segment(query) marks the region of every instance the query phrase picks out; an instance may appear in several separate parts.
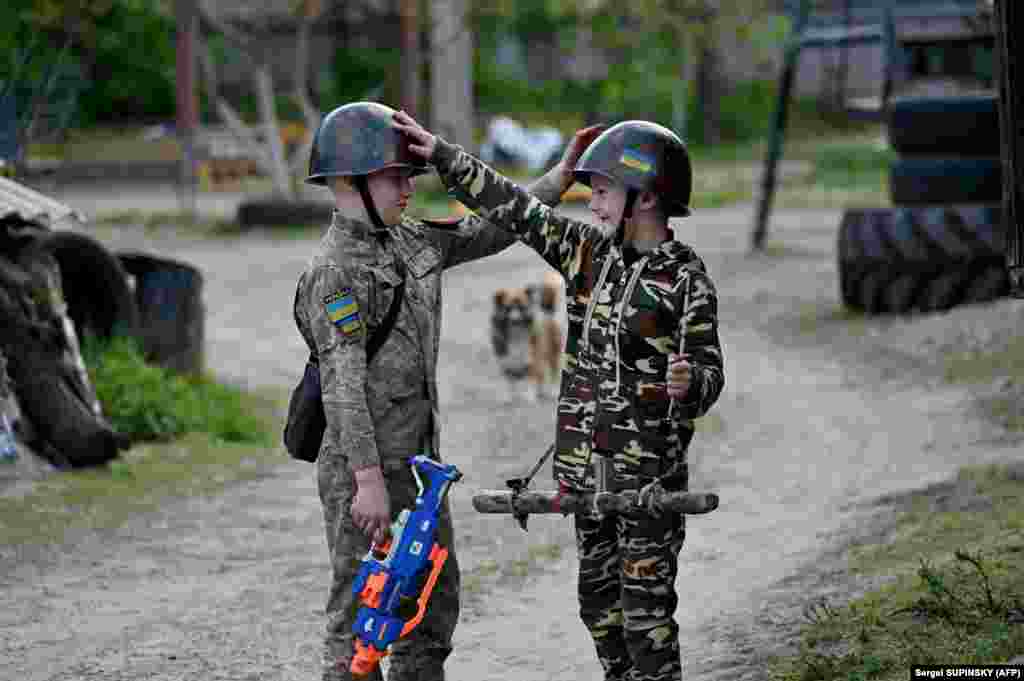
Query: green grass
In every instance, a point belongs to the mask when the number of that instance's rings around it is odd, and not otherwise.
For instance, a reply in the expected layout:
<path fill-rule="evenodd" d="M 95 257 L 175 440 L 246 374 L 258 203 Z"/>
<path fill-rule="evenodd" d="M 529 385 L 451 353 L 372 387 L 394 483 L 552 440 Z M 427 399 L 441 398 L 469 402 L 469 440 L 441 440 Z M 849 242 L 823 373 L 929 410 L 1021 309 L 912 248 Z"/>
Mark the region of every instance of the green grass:
<path fill-rule="evenodd" d="M 29 158 L 56 158 L 71 161 L 110 162 L 114 161 L 133 162 L 160 161 L 178 161 L 181 156 L 180 146 L 173 136 L 147 142 L 141 138 L 146 126 L 134 125 L 108 125 L 85 129 L 72 129 L 68 131 L 68 139 L 66 143 L 36 143 L 29 146 L 28 153 Z"/>
<path fill-rule="evenodd" d="M 477 595 L 485 593 L 496 583 L 521 580 L 543 570 L 547 566 L 561 559 L 564 549 L 561 545 L 552 543 L 530 544 L 522 557 L 502 560 L 486 559 L 464 573 L 462 580 L 462 592 Z"/>
<path fill-rule="evenodd" d="M 987 383 L 1004 376 L 1017 383 L 1024 383 L 1024 337 L 1014 335 L 1001 349 L 981 351 L 966 351 L 951 353 L 945 357 L 945 377 L 947 381 L 955 383 Z"/>
<path fill-rule="evenodd" d="M 244 235 L 248 230 L 243 228 L 233 219 L 195 215 L 186 212 L 174 211 L 163 211 L 149 212 L 133 210 L 101 213 L 92 222 L 98 227 L 139 226 L 148 234 L 167 234 L 169 230 L 175 234 L 215 239 L 234 238 Z M 275 237 L 283 239 L 307 239 L 316 238 L 324 228 L 323 224 L 296 224 L 269 226 Z"/>
<path fill-rule="evenodd" d="M 282 393 L 247 393 L 204 376 L 187 378 L 144 363 L 134 343 L 121 338 L 106 346 L 86 337 L 83 354 L 105 414 L 116 429 L 132 438 L 136 445 L 105 467 L 64 472 L 33 483 L 25 495 L 0 497 L 0 543 L 11 544 L 60 542 L 70 530 L 116 527 L 139 513 L 155 509 L 166 498 L 216 493 L 230 482 L 256 477 L 268 464 L 287 460 L 277 443 L 285 401 Z"/>
<path fill-rule="evenodd" d="M 116 337 L 107 344 L 87 336 L 83 341 L 83 357 L 105 415 L 115 428 L 135 441 L 152 440 L 168 440 L 190 432 L 203 432 L 218 440 L 227 442 L 269 444 L 269 434 L 260 420 L 250 412 L 243 391 L 220 384 L 208 376 L 183 376 L 146 362 L 135 340 L 127 337 Z"/>
<path fill-rule="evenodd" d="M 946 494 L 957 493 L 976 502 L 962 510 L 945 510 L 962 507 L 936 504 L 937 493 L 911 495 L 887 543 L 863 545 L 850 549 L 850 568 L 857 575 L 891 577 L 890 583 L 844 605 L 810 602 L 806 609 L 807 624 L 802 628 L 798 654 L 774 659 L 770 666 L 770 677 L 780 681 L 808 681 L 832 679 L 893 681 L 906 678 L 910 664 L 958 664 L 1002 662 L 1024 652 L 1024 626 L 1011 624 L 1011 617 L 1024 615 L 1024 494 L 1024 476 L 1004 467 L 993 465 L 963 468 L 954 484 L 943 488 Z"/>
<path fill-rule="evenodd" d="M 854 336 L 864 336 L 870 321 L 868 317 L 843 305 L 823 306 L 818 303 L 806 302 L 800 304 L 797 320 L 799 330 L 801 334 L 814 334 L 826 328 L 833 328 L 837 325 L 842 325 L 847 333 Z"/>
<path fill-rule="evenodd" d="M 990 384 L 996 380 L 1003 379 L 1016 386 L 1024 385 L 1024 338 L 1014 335 L 1001 347 L 995 349 L 962 351 L 947 354 L 944 358 L 944 376 L 947 383 Z M 1011 431 L 1024 431 L 1024 409 L 1017 390 L 1010 390 L 979 398 L 979 406 L 992 421 Z"/>
<path fill-rule="evenodd" d="M 151 212 L 135 210 L 104 212 L 96 216 L 93 221 L 97 226 L 112 226 L 139 225 L 148 233 L 159 231 L 166 232 L 168 228 L 182 232 L 211 235 L 225 235 L 239 233 L 241 231 L 236 222 L 228 219 L 206 217 L 178 211 L 157 211 Z"/>
<path fill-rule="evenodd" d="M 140 513 L 156 510 L 164 499 L 217 493 L 229 482 L 256 478 L 268 464 L 286 460 L 280 450 L 267 444 L 227 442 L 207 433 L 191 433 L 172 443 L 151 443 L 135 446 L 106 467 L 62 473 L 34 483 L 27 494 L 15 497 L 0 497 L 0 543 L 6 545 L 55 543 L 65 539 L 70 531 L 117 527 Z M 265 412 L 259 419 L 268 432 L 277 429 L 277 418 L 272 415 L 271 400 L 253 400 L 253 408 Z"/>

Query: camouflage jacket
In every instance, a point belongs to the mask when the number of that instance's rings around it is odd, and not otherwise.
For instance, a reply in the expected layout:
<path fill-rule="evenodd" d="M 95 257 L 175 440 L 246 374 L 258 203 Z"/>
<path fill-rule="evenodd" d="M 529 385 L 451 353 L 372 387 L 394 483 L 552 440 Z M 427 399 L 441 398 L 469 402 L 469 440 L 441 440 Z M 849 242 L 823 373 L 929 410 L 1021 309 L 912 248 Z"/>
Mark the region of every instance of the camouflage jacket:
<path fill-rule="evenodd" d="M 591 451 L 598 450 L 612 457 L 619 482 L 632 487 L 662 476 L 673 475 L 678 486 L 685 486 L 685 454 L 694 432 L 694 419 L 705 414 L 716 401 L 724 385 L 723 358 L 719 342 L 715 288 L 702 261 L 688 245 L 668 240 L 627 267 L 619 247 L 596 227 L 557 214 L 530 194 L 459 148 L 439 140 L 432 161 L 452 194 L 484 218 L 517 234 L 565 277 L 568 327 L 558 410 L 554 470 L 556 479 L 575 489 L 592 488 Z M 682 399 L 668 397 L 666 378 L 669 353 L 686 352 L 693 367 L 691 385 Z"/>
<path fill-rule="evenodd" d="M 378 239 L 377 230 L 365 223 L 344 218 L 337 214 L 297 285 L 293 308 L 294 320 L 309 349 L 318 356 L 327 426 L 320 452 L 320 460 L 344 460 L 352 470 L 378 464 L 386 468 L 396 466 L 427 447 L 439 455 L 439 420 L 436 375 L 441 316 L 441 275 L 445 268 L 500 252 L 515 242 L 517 238 L 474 215 L 451 221 L 405 220 Z M 404 298 L 392 331 L 368 367 L 366 359 L 366 341 L 384 319 L 404 273 Z M 550 199 L 557 203 L 557 192 Z"/>

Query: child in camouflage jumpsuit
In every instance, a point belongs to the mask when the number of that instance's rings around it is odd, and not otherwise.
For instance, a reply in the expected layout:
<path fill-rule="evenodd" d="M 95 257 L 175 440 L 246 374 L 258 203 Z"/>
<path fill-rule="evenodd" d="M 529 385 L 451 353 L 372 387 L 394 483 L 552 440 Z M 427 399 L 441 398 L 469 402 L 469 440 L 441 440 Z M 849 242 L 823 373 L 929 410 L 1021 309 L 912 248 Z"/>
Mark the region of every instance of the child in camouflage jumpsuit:
<path fill-rule="evenodd" d="M 575 490 L 593 489 L 592 455 L 610 457 L 619 488 L 679 490 L 687 486 L 686 450 L 694 433 L 693 419 L 707 413 L 724 386 L 723 359 L 718 337 L 716 291 L 703 263 L 690 247 L 670 238 L 667 217 L 688 215 L 692 173 L 684 144 L 671 131 L 649 122 L 627 121 L 605 131 L 586 150 L 575 167 L 575 178 L 592 186 L 591 209 L 610 230 L 563 217 L 471 155 L 423 130 L 407 114 L 396 114 L 396 127 L 419 142 L 409 148 L 429 159 L 453 194 L 485 219 L 517 233 L 566 279 L 568 331 L 558 410 L 554 474 L 562 487 Z M 685 538 L 684 516 L 646 507 L 619 515 L 576 515 L 575 522 L 578 554 L 580 615 L 591 634 L 607 681 L 674 681 L 682 678 L 678 631 L 673 615 L 678 601 L 674 586 L 679 553 Z"/>

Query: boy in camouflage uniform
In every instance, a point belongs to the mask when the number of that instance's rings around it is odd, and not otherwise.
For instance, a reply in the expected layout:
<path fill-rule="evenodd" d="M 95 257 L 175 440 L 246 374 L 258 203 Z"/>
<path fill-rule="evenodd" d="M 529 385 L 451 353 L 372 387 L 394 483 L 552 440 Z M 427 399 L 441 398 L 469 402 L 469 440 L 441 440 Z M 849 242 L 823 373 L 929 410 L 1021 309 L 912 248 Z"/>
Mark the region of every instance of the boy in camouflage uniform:
<path fill-rule="evenodd" d="M 436 370 L 441 308 L 441 274 L 445 268 L 503 251 L 517 238 L 475 216 L 443 222 L 411 220 L 402 214 L 413 191 L 412 177 L 426 171 L 423 161 L 407 153 L 407 141 L 391 127 L 393 109 L 376 103 L 358 102 L 334 109 L 320 124 L 312 150 L 308 182 L 331 187 L 336 201 L 333 221 L 297 285 L 293 318 L 318 364 L 327 425 L 317 462 L 318 491 L 322 502 L 333 577 L 326 609 L 328 620 L 323 678 L 332 681 L 350 678 L 349 665 L 354 652 L 352 628 L 358 606 L 351 585 L 372 538 L 380 540 L 402 508 L 412 508 L 418 489 L 407 459 L 421 451 L 441 460 Z M 438 541 L 451 550 L 420 625 L 393 646 L 389 680 L 441 681 L 459 611 L 459 575 L 449 509 L 446 502 L 438 529 Z M 383 320 L 404 280 L 404 292 L 392 331 L 371 362 L 367 362 L 366 341 Z M 554 205 L 572 178 L 547 176 L 532 189 Z M 571 148 L 566 153 L 570 163 L 580 154 Z M 378 668 L 369 679 L 382 679 Z"/>
<path fill-rule="evenodd" d="M 517 233 L 567 280 L 568 335 L 558 410 L 554 474 L 562 487 L 584 491 L 594 488 L 592 457 L 605 456 L 612 462 L 618 487 L 642 490 L 642 498 L 655 489 L 686 489 L 687 482 L 686 451 L 694 432 L 693 419 L 705 414 L 717 399 L 724 385 L 723 360 L 718 337 L 715 289 L 703 263 L 690 247 L 672 239 L 667 218 L 688 215 L 692 173 L 685 146 L 674 133 L 653 123 L 627 120 L 603 132 L 586 150 L 575 167 L 575 178 L 592 186 L 591 208 L 600 226 L 564 218 L 472 156 L 430 134 L 404 113 L 396 114 L 396 128 L 417 141 L 409 149 L 432 162 L 453 194 L 485 219 Z M 682 678 L 677 625 L 672 617 L 678 602 L 674 587 L 679 553 L 685 538 L 684 517 L 646 506 L 618 516 L 576 515 L 575 522 L 580 571 L 578 583 L 581 618 L 591 633 L 607 681 L 675 681 Z"/>

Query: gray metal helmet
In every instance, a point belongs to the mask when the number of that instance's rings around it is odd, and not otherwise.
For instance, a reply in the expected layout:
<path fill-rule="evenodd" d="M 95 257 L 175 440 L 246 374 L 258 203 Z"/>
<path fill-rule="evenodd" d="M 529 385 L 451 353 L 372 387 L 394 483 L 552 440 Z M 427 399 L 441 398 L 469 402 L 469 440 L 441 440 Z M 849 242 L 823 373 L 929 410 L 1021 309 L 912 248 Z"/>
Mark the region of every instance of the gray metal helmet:
<path fill-rule="evenodd" d="M 574 170 L 575 180 L 590 186 L 590 173 L 598 173 L 638 192 L 651 191 L 659 197 L 668 216 L 690 216 L 689 202 L 692 190 L 692 168 L 685 144 L 673 131 L 649 121 L 631 120 L 619 123 L 606 130 L 592 142 L 580 157 Z"/>
<path fill-rule="evenodd" d="M 365 175 L 389 167 L 405 167 L 413 169 L 415 175 L 427 172 L 425 161 L 408 150 L 410 139 L 392 127 L 394 109 L 382 104 L 373 102 L 354 102 L 336 108 L 323 118 L 316 132 L 311 151 L 309 173 L 306 182 L 326 186 L 328 177 Z"/>

